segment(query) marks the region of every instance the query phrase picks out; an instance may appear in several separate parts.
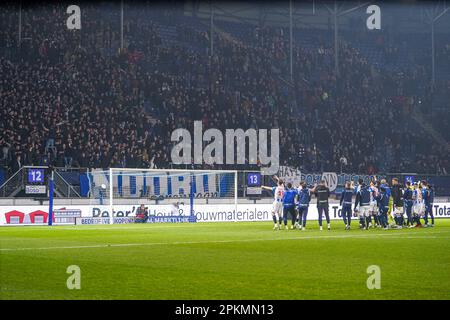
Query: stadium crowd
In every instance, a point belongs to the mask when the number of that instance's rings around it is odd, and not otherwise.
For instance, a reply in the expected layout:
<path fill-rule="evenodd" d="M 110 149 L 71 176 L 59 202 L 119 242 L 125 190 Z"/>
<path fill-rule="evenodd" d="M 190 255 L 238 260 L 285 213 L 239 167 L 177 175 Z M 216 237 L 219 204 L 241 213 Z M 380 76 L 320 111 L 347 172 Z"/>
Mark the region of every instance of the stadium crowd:
<path fill-rule="evenodd" d="M 409 117 L 419 103 L 426 103 L 427 92 L 421 98 L 412 93 L 421 83 L 415 79 L 426 77 L 426 71 L 418 66 L 414 72 L 401 75 L 377 71 L 359 51 L 342 41 L 340 47 L 339 77 L 335 75 L 333 50 L 330 43 L 318 40 L 313 46 L 294 45 L 294 77 L 289 79 L 287 35 L 279 28 L 258 28 L 246 26 L 256 41 L 245 42 L 218 30 L 214 36 L 214 54 L 209 53 L 210 33 L 199 23 L 175 22 L 178 12 L 164 11 L 149 18 L 147 10 L 129 9 L 124 23 L 125 49 L 119 50 L 120 33 L 116 10 L 102 11 L 93 5 L 85 9 L 82 31 L 72 31 L 65 28 L 66 14 L 63 7 L 56 5 L 23 12 L 23 30 L 21 45 L 17 47 L 17 22 L 13 18 L 14 7 L 3 6 L 0 10 L 0 72 L 2 76 L 0 80 L 0 164 L 12 172 L 24 165 L 53 165 L 63 167 L 105 168 L 110 167 L 166 167 L 170 166 L 171 132 L 178 127 L 192 129 L 193 120 L 202 120 L 204 128 L 280 128 L 281 164 L 300 167 L 305 171 L 339 171 L 364 173 L 412 171 L 433 174 L 450 172 L 448 154 Z M 167 38 L 164 32 L 169 24 L 175 25 L 176 39 Z"/>

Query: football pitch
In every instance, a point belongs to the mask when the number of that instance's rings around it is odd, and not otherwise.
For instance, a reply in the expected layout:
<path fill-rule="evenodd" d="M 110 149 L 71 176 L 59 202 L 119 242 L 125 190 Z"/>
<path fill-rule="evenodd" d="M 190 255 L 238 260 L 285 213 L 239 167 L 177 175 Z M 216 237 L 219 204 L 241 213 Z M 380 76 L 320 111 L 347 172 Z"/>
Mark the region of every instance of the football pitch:
<path fill-rule="evenodd" d="M 272 222 L 117 225 L 35 227 L 0 227 L 0 299 L 271 299 L 450 299 L 450 220 L 437 219 L 435 228 L 391 230 L 372 229 L 366 231 L 357 229 L 357 221 L 353 221 L 353 229 L 345 232 L 342 221 L 333 222 L 331 231 L 318 231 L 317 221 L 308 221 L 307 230 L 272 230 Z M 67 279 L 73 275 L 66 270 L 72 264 L 79 267 L 80 289 L 67 289 Z M 366 270 L 374 265 L 379 267 L 380 289 L 369 289 L 366 282 L 372 274 Z"/>

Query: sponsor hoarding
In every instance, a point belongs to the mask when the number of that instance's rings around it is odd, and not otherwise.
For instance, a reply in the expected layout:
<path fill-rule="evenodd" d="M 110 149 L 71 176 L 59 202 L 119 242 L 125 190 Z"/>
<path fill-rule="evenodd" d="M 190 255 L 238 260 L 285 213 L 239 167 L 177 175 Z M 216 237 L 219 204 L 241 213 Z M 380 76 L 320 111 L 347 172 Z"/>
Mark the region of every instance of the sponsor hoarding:
<path fill-rule="evenodd" d="M 238 204 L 236 212 L 233 204 L 203 204 L 201 205 L 194 205 L 194 213 L 197 222 L 215 222 L 238 221 L 272 221 L 272 204 Z M 37 206 L 0 206 L 0 225 L 34 225 L 41 224 L 46 222 L 46 215 L 43 213 L 48 213 L 48 206 Z M 65 210 L 77 213 L 75 220 L 80 224 L 102 224 L 109 223 L 110 212 L 108 206 L 78 205 L 80 206 L 65 206 Z M 149 205 L 149 222 L 179 222 L 184 221 L 189 217 L 190 209 L 189 205 L 180 205 L 177 209 L 172 205 Z M 114 223 L 120 224 L 133 222 L 138 205 L 120 205 L 114 207 Z M 450 218 L 450 202 L 434 203 L 432 212 L 436 218 Z M 334 220 L 341 220 L 341 208 L 338 203 L 330 203 L 330 218 Z M 308 220 L 316 220 L 318 216 L 316 204 L 311 204 L 309 208 Z M 31 217 L 36 216 L 36 212 L 39 212 L 38 216 L 43 218 L 36 219 Z M 54 209 L 57 211 L 62 209 Z"/>

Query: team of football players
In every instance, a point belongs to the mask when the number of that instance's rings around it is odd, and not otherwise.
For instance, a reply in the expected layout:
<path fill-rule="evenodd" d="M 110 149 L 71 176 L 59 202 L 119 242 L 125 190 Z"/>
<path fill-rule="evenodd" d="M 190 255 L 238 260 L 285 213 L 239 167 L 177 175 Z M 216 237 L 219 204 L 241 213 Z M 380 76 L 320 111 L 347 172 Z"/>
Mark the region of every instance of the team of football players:
<path fill-rule="evenodd" d="M 379 182 L 376 178 L 367 185 L 360 178 L 356 187 L 352 182 L 346 182 L 340 198 L 341 214 L 346 230 L 350 230 L 352 217 L 359 217 L 359 225 L 361 229 L 377 228 L 390 229 L 400 229 L 404 227 L 434 227 L 433 211 L 434 191 L 431 185 L 424 180 L 417 183 L 406 182 L 405 186 L 401 185 L 397 178 L 393 178 L 390 186 L 384 178 Z M 288 216 L 291 216 L 291 229 L 298 229 L 305 230 L 310 201 L 313 193 L 317 199 L 319 230 L 323 230 L 322 225 L 322 218 L 325 214 L 327 225 L 327 230 L 331 230 L 329 211 L 329 203 L 330 191 L 323 179 L 312 188 L 307 187 L 306 182 L 302 181 L 297 188 L 290 183 L 285 183 L 275 175 L 277 182 L 277 187 L 262 186 L 263 189 L 270 190 L 274 193 L 273 212 L 274 231 L 283 228 L 288 229 Z M 357 197 L 353 203 L 353 195 Z M 420 222 L 424 219 L 424 225 Z"/>

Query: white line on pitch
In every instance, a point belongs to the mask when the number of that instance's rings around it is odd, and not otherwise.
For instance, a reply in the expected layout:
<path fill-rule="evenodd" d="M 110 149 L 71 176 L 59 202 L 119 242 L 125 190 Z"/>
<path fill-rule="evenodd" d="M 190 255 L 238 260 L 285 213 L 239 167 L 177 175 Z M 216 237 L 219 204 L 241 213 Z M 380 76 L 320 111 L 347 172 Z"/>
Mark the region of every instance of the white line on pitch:
<path fill-rule="evenodd" d="M 71 226 L 65 225 L 56 225 L 51 227 L 43 225 L 41 226 L 27 226 L 20 230 L 35 231 L 37 230 L 42 231 L 46 231 L 50 230 L 57 231 L 102 231 L 121 230 L 125 231 L 132 230 L 140 230 L 144 231 L 158 229 L 168 229 L 176 227 L 183 228 L 193 226 L 193 224 L 179 223 L 168 224 L 160 223 L 151 224 L 149 223 L 139 227 L 131 226 L 130 224 L 114 225 L 110 225 L 106 224 L 101 227 L 92 227 L 92 225 L 75 225 Z M 217 226 L 217 223 L 209 222 L 202 222 L 196 225 L 197 228 L 201 223 L 201 227 L 209 226 Z M 240 223 L 251 224 L 253 223 L 256 224 L 260 222 L 245 221 L 241 221 Z M 450 231 L 439 231 L 433 232 L 433 234 L 440 233 L 449 233 Z M 0 226 L 0 232 L 11 228 Z M 228 223 L 235 223 L 231 221 L 232 222 L 217 222 L 220 223 L 227 224 L 227 226 L 233 226 Z M 314 222 L 316 220 L 310 220 Z"/>
<path fill-rule="evenodd" d="M 0 248 L 0 251 L 15 251 L 36 250 L 71 249 L 107 248 L 116 247 L 146 246 L 169 245 L 198 244 L 223 243 L 255 242 L 264 241 L 274 241 L 310 239 L 315 239 L 346 238 L 369 238 L 384 237 L 408 239 L 423 239 L 436 238 L 438 237 L 425 235 L 426 236 L 407 236 L 413 233 L 403 233 L 403 235 L 397 234 L 383 234 L 361 235 L 352 235 L 308 236 L 285 238 L 259 239 L 246 239 L 224 240 L 202 241 L 184 241 L 166 242 L 144 243 L 107 244 L 78 246 L 41 247 L 34 248 L 30 247 L 26 248 Z"/>

